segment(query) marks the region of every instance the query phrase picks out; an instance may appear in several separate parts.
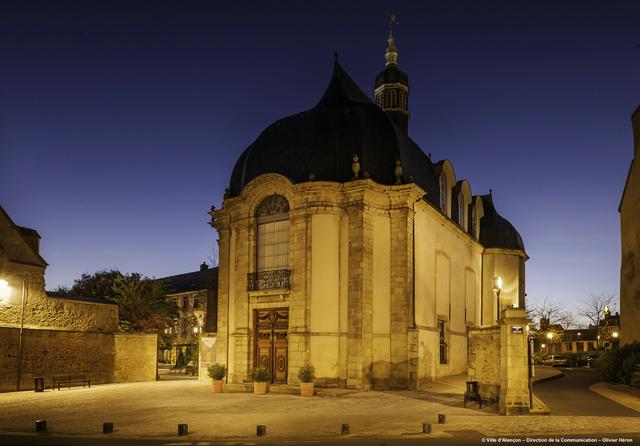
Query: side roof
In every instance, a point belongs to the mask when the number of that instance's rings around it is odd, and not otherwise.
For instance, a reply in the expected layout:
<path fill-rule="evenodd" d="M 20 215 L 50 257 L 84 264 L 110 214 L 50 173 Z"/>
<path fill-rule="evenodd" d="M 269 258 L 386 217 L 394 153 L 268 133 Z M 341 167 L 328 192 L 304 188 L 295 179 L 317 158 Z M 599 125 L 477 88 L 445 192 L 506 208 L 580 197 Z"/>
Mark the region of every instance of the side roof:
<path fill-rule="evenodd" d="M 210 289 L 217 290 L 218 274 L 218 266 L 201 271 L 197 271 L 155 279 L 158 281 L 165 281 L 165 286 L 166 294 L 175 294 L 206 289 Z"/>
<path fill-rule="evenodd" d="M 11 262 L 21 263 L 45 268 L 48 264 L 40 255 L 32 243 L 28 242 L 30 237 L 35 237 L 40 238 L 39 234 L 33 229 L 16 225 L 1 205 L 0 208 L 0 255 L 4 255 Z"/>

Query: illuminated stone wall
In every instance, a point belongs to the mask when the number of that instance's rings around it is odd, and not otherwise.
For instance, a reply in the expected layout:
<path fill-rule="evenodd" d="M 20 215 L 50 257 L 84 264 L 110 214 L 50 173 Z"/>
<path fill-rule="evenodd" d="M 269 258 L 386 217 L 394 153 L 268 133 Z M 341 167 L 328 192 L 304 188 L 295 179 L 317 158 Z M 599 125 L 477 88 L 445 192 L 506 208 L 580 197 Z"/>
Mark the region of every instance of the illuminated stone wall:
<path fill-rule="evenodd" d="M 33 378 L 39 376 L 45 377 L 45 386 L 50 387 L 53 382 L 53 376 L 59 374 L 85 374 L 95 384 L 114 382 L 148 381 L 155 380 L 156 370 L 156 334 L 128 334 L 100 333 L 54 330 L 40 330 L 24 329 L 23 334 L 23 343 L 21 389 L 33 389 Z M 0 327 L 0 391 L 14 391 L 17 387 L 19 348 L 19 329 Z"/>
<path fill-rule="evenodd" d="M 26 302 L 24 314 L 24 326 L 30 328 L 39 328 L 69 330 L 108 332 L 117 330 L 118 322 L 118 309 L 116 305 L 104 304 L 67 299 L 48 297 L 45 293 L 44 269 L 40 267 L 0 261 L 0 270 L 11 286 L 11 296 L 6 304 L 0 304 L 0 326 L 11 327 L 19 327 L 21 316 L 22 284 L 24 279 L 26 286 Z"/>

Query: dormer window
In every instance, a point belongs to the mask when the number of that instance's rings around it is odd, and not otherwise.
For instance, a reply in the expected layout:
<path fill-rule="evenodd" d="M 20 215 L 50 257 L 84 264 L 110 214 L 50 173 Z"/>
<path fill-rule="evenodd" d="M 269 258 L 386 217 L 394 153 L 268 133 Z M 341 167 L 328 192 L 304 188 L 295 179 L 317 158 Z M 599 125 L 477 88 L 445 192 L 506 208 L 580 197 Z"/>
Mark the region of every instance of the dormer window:
<path fill-rule="evenodd" d="M 443 213 L 447 214 L 447 182 L 444 174 L 443 172 L 440 176 L 439 180 L 440 196 L 440 209 L 441 209 Z"/>

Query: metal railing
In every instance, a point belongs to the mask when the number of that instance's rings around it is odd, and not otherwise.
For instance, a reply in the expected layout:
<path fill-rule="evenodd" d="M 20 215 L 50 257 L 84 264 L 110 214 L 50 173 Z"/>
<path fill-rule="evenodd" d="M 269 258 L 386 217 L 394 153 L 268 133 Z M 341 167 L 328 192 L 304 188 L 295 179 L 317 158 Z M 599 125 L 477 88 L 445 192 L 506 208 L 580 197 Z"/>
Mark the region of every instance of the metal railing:
<path fill-rule="evenodd" d="M 285 289 L 290 290 L 291 286 L 290 284 L 291 270 L 287 269 L 277 269 L 279 270 L 260 271 L 258 272 L 248 273 L 248 280 L 247 287 L 248 291 L 256 291 L 280 289 Z"/>

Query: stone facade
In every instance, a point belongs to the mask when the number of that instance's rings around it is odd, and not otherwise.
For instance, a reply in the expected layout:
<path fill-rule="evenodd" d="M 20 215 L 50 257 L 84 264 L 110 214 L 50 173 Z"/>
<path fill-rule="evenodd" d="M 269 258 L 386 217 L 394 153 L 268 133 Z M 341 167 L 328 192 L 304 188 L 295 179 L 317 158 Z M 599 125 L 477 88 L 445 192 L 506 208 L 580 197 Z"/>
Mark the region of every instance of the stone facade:
<path fill-rule="evenodd" d="M 640 326 L 637 322 L 640 318 L 640 223 L 640 173 L 640 107 L 632 114 L 632 124 L 634 144 L 634 157 L 631 163 L 619 209 L 621 227 L 621 261 L 620 284 L 620 313 L 621 317 L 620 328 L 620 340 L 622 344 L 630 343 L 634 341 L 640 341 Z"/>
<path fill-rule="evenodd" d="M 219 254 L 218 323 L 215 358 L 229 366 L 228 382 L 246 382 L 254 363 L 255 351 L 254 310 L 264 308 L 286 308 L 289 312 L 288 352 L 288 383 L 297 383 L 297 369 L 309 362 L 316 367 L 318 385 L 332 385 L 363 390 L 420 388 L 422 383 L 439 377 L 467 372 L 467 327 L 495 324 L 498 303 L 501 309 L 524 304 L 523 264 L 526 257 L 521 251 L 486 249 L 470 234 L 421 198 L 426 193 L 414 183 L 388 186 L 365 179 L 345 183 L 311 182 L 294 184 L 279 174 L 265 174 L 250 182 L 239 196 L 225 199 L 222 209 L 211 212 L 213 225 L 219 233 Z M 256 207 L 266 198 L 275 194 L 284 196 L 290 204 L 289 262 L 291 274 L 290 289 L 248 291 L 247 275 L 256 271 Z M 486 277 L 505 276 L 505 284 L 499 302 L 491 286 L 483 286 L 483 272 Z M 439 324 L 444 324 L 444 338 L 440 337 Z"/>

